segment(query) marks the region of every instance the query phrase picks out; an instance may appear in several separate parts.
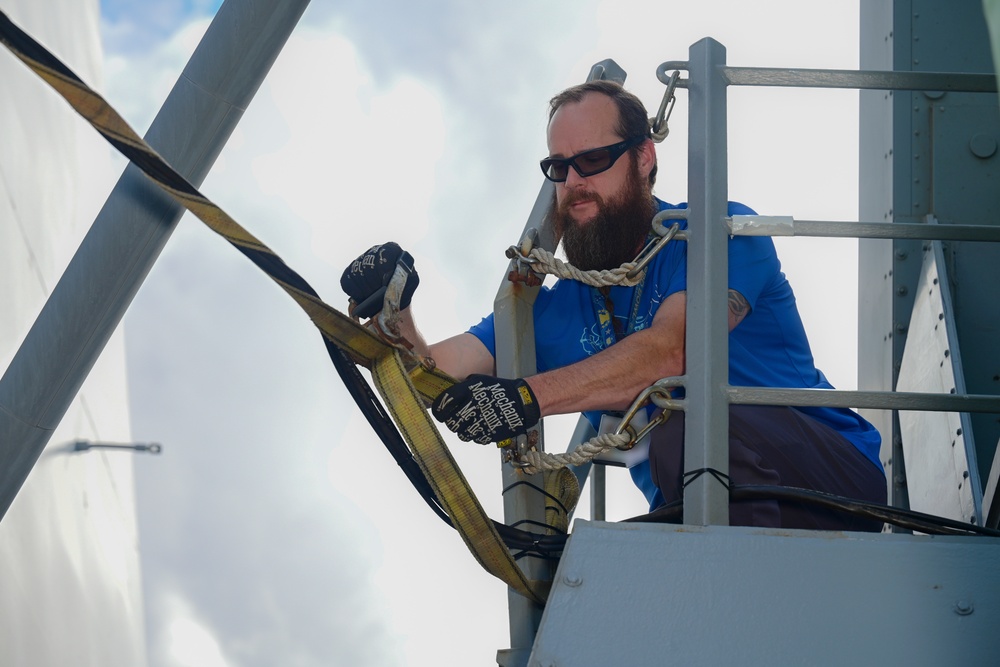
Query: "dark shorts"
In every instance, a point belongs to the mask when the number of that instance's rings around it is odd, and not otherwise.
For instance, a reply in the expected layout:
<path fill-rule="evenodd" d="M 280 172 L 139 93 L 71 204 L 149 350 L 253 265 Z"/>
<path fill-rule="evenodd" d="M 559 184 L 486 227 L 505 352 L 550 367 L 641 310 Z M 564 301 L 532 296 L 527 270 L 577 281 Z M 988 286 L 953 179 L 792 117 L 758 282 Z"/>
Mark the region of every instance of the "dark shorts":
<path fill-rule="evenodd" d="M 852 444 L 831 428 L 792 408 L 783 407 L 730 405 L 730 485 L 774 485 L 811 489 L 859 500 L 884 504 L 888 498 L 885 475 Z M 878 532 L 883 523 L 810 504 L 791 501 L 761 500 L 744 500 L 730 502 L 730 525 Z M 662 492 L 667 504 L 682 498 L 684 413 L 678 411 L 663 425 L 653 431 L 649 454 L 652 480 Z"/>

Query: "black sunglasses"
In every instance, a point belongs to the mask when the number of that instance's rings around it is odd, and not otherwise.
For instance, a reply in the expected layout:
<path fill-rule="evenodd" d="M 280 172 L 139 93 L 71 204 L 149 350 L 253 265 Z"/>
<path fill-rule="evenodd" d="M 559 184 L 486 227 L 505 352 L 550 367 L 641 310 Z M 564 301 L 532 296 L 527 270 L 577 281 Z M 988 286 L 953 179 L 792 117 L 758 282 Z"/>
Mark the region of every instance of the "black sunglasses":
<path fill-rule="evenodd" d="M 643 142 L 646 137 L 638 136 L 615 144 L 584 151 L 568 158 L 546 158 L 540 161 L 540 166 L 546 178 L 554 182 L 566 182 L 570 165 L 582 177 L 587 177 L 595 175 L 610 169 L 627 150 Z"/>

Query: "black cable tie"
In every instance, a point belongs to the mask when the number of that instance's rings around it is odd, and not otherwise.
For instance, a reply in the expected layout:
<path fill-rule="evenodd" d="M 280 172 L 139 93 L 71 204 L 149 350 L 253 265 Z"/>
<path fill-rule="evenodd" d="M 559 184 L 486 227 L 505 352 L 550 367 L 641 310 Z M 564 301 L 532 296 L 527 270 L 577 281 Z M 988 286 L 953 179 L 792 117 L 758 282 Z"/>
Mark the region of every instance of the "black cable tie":
<path fill-rule="evenodd" d="M 510 490 L 520 485 L 526 485 L 557 503 L 565 515 L 566 514 L 570 513 L 560 499 L 534 484 L 525 480 L 520 480 L 511 484 L 502 490 L 502 495 L 507 493 Z"/>
<path fill-rule="evenodd" d="M 548 530 L 552 530 L 562 534 L 566 534 L 566 531 L 560 529 L 554 526 L 541 522 L 529 519 L 523 519 L 511 524 L 509 524 L 511 528 L 515 528 L 523 524 L 529 524 Z M 533 543 L 537 546 L 537 540 Z"/>
<path fill-rule="evenodd" d="M 524 557 L 529 557 L 549 561 L 558 561 L 559 557 L 540 552 L 536 552 L 531 550 L 524 550 L 511 555 L 515 561 L 517 561 Z"/>
<path fill-rule="evenodd" d="M 682 489 L 687 487 L 691 483 L 701 476 L 707 473 L 711 475 L 727 489 L 727 491 L 731 491 L 730 479 L 728 475 L 713 468 L 702 468 L 683 473 Z"/>

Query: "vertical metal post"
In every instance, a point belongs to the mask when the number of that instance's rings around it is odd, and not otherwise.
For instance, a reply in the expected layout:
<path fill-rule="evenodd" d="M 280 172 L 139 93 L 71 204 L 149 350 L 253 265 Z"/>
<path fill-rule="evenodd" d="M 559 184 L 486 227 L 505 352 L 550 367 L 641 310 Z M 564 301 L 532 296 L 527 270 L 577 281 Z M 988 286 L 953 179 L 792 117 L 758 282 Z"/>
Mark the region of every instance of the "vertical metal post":
<path fill-rule="evenodd" d="M 604 465 L 594 465 L 591 470 L 590 476 L 591 490 L 591 519 L 594 521 L 602 521 L 606 520 L 606 470 Z"/>
<path fill-rule="evenodd" d="M 128 307 L 184 210 L 133 166 L 126 169 L 0 381 L 0 518 L 10 505 Z M 252 0 L 226 0 L 216 16 L 147 133 L 147 141 L 196 186 L 202 182 L 309 2 L 293 0 L 280 3 L 259 3 Z"/>
<path fill-rule="evenodd" d="M 525 377 L 535 374 L 536 368 L 533 316 L 533 306 L 539 287 L 528 288 L 524 283 L 514 283 L 504 277 L 494 301 L 497 375 L 501 377 Z M 508 464 L 502 464 L 502 480 L 504 492 L 504 520 L 509 526 L 527 520 L 546 523 L 544 496 L 532 487 L 543 488 L 542 474 L 525 476 Z M 510 589 L 508 597 L 511 648 L 498 650 L 497 663 L 502 667 L 526 667 L 541 618 L 542 608 Z M 532 228 L 539 233 L 535 245 L 554 251 L 559 241 L 546 217 L 554 196 L 554 185 L 546 180 L 538 194 L 521 238 Z M 550 563 L 528 556 L 519 562 L 529 580 L 548 581 L 553 577 Z M 624 83 L 626 73 L 611 59 L 597 63 L 592 68 L 587 80 L 606 79 Z M 539 450 L 544 452 L 544 439 L 540 423 L 532 435 Z M 516 268 L 512 260 L 508 273 Z M 511 486 L 523 480 L 527 485 Z"/>
<path fill-rule="evenodd" d="M 726 49 L 713 39 L 706 38 L 691 46 L 689 53 L 689 233 L 687 257 L 686 384 L 685 446 L 684 470 L 688 473 L 709 468 L 728 475 L 729 467 L 728 436 L 728 403 L 725 388 L 728 384 L 728 329 L 727 306 L 728 274 L 728 237 L 724 218 L 728 214 L 727 151 L 727 86 L 721 69 L 726 63 Z M 711 475 L 703 474 L 694 478 L 684 490 L 684 523 L 698 525 L 729 525 L 729 491 Z"/>

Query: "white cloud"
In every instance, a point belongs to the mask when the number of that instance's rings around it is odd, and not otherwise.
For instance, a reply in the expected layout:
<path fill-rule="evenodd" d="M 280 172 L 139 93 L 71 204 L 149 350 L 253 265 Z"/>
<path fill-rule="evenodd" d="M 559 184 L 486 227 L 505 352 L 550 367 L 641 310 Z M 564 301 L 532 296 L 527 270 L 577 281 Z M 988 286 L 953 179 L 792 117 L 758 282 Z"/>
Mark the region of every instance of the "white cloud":
<path fill-rule="evenodd" d="M 228 663 L 223 657 L 218 642 L 199 624 L 189 618 L 180 618 L 172 621 L 169 628 L 170 642 L 170 654 L 179 667 L 227 667 Z"/>
<path fill-rule="evenodd" d="M 179 592 L 159 598 L 158 602 L 161 606 L 165 632 L 154 635 L 151 647 L 152 664 L 169 664 L 173 667 L 229 667 L 231 664 L 224 656 L 218 640 L 215 635 L 198 616 L 190 603 Z"/>
<path fill-rule="evenodd" d="M 340 36 L 305 30 L 284 49 L 267 82 L 268 105 L 273 111 L 264 122 L 257 115 L 243 126 L 242 136 L 281 129 L 284 141 L 253 160 L 253 176 L 265 195 L 280 197 L 295 214 L 312 224 L 312 250 L 319 258 L 343 263 L 348 256 L 397 232 L 410 248 L 428 231 L 428 206 L 436 185 L 435 174 L 445 140 L 441 105 L 434 93 L 418 80 L 408 77 L 393 80 L 388 88 L 377 87 L 351 43 Z M 335 67 L 319 69 L 311 78 L 298 75 L 320 62 L 337 63 Z M 354 244 L 345 249 L 347 238 Z"/>

